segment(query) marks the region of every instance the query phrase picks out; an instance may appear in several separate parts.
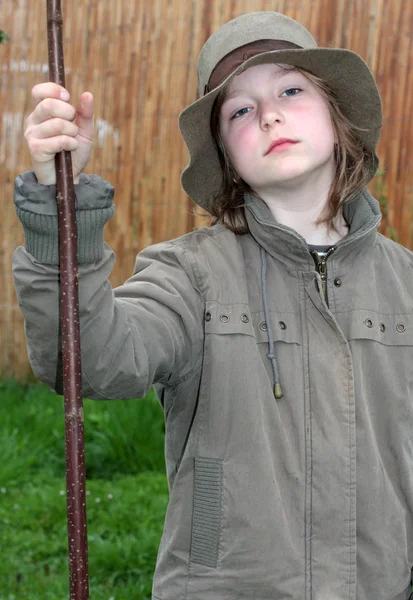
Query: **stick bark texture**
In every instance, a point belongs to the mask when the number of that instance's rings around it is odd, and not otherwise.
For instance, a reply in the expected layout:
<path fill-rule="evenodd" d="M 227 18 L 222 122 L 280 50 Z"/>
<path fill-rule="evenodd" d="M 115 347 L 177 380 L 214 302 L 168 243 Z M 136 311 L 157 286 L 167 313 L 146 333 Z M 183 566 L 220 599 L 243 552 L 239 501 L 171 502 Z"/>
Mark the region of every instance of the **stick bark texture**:
<path fill-rule="evenodd" d="M 55 156 L 59 233 L 60 291 L 60 322 L 62 343 L 63 385 L 64 393 L 65 421 L 66 487 L 68 536 L 68 551 L 70 586 L 70 600 L 85 600 L 89 599 L 85 479 L 84 444 L 84 430 L 79 315 L 78 288 L 77 233 L 74 186 L 70 152 L 64 151 Z M 65 87 L 64 65 L 62 31 L 63 20 L 60 0 L 47 0 L 47 17 L 49 72 L 49 80 Z"/>

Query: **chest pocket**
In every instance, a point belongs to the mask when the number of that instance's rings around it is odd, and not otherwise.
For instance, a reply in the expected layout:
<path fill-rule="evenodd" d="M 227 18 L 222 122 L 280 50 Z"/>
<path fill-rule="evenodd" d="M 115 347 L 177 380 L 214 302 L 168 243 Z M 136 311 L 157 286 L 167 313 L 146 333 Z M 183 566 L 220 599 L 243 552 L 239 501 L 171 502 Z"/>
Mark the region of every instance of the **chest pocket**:
<path fill-rule="evenodd" d="M 225 305 L 210 300 L 206 303 L 205 322 L 205 334 L 214 334 L 220 336 L 236 337 L 238 333 L 244 336 L 245 343 L 236 345 L 228 342 L 225 346 L 225 353 L 221 354 L 215 345 L 215 360 L 224 360 L 230 370 L 234 360 L 237 364 L 237 368 L 241 369 L 243 380 L 249 372 L 248 378 L 256 378 L 262 385 L 264 373 L 266 373 L 267 386 L 272 398 L 273 373 L 270 359 L 267 357 L 269 351 L 267 325 L 263 311 L 252 313 L 248 304 L 235 304 Z M 270 311 L 271 332 L 276 354 L 281 380 L 286 394 L 285 381 L 295 381 L 297 386 L 300 379 L 295 375 L 302 370 L 302 335 L 300 318 L 297 314 L 290 312 Z"/>
<path fill-rule="evenodd" d="M 350 345 L 353 357 L 353 367 L 358 379 L 364 382 L 364 388 L 373 389 L 375 397 L 391 397 L 394 419 L 400 409 L 399 423 L 408 418 L 410 423 L 413 416 L 410 409 L 406 412 L 406 397 L 410 407 L 413 397 L 413 314 L 387 314 L 361 310 L 356 310 L 347 314 L 343 324 L 345 334 Z"/>
<path fill-rule="evenodd" d="M 354 340 L 370 340 L 378 342 L 386 346 L 413 346 L 413 314 L 387 314 L 364 310 L 355 310 L 340 318 L 345 336 L 349 341 Z"/>

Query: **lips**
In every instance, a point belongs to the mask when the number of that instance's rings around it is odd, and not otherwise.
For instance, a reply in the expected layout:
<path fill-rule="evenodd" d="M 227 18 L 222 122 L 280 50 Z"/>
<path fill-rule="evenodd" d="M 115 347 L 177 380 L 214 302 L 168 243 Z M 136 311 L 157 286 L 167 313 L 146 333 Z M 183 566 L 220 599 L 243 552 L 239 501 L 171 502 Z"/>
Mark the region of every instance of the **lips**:
<path fill-rule="evenodd" d="M 268 154 L 273 150 L 279 146 L 281 151 L 281 146 L 289 147 L 287 146 L 293 144 L 297 143 L 297 141 L 286 138 L 279 138 L 271 143 L 264 156 Z"/>

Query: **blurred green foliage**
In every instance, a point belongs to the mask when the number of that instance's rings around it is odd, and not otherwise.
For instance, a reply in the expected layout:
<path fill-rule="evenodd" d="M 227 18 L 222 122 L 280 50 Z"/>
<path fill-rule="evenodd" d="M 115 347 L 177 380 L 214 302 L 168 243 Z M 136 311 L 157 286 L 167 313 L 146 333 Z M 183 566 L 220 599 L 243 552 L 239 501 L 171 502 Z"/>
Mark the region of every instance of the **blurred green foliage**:
<path fill-rule="evenodd" d="M 85 450 L 87 469 L 87 501 L 90 595 L 94 600 L 150 600 L 153 574 L 168 498 L 168 491 L 164 463 L 164 429 L 163 412 L 152 391 L 146 398 L 127 401 L 84 401 L 85 419 Z M 69 596 L 65 483 L 63 397 L 52 394 L 43 384 L 22 384 L 11 382 L 0 382 L 0 450 L 2 457 L 0 464 L 0 546 L 3 550 L 0 566 L 1 599 L 8 600 L 66 600 Z"/>
<path fill-rule="evenodd" d="M 5 43 L 11 39 L 9 37 L 4 31 L 0 30 L 0 44 L 3 43 Z"/>

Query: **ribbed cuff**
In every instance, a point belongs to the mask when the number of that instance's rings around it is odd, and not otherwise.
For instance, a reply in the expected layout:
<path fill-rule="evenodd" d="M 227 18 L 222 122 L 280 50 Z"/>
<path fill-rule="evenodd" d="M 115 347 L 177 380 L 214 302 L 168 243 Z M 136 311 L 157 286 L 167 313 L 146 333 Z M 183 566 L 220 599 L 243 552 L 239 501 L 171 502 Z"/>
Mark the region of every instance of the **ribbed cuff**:
<path fill-rule="evenodd" d="M 29 171 L 17 176 L 15 183 L 15 205 L 17 216 L 23 224 L 26 250 L 40 262 L 53 265 L 59 265 L 58 224 L 56 194 L 56 185 L 47 186 L 38 183 L 33 171 Z M 113 201 L 114 189 L 112 185 L 98 176 L 81 174 L 79 184 L 75 184 L 78 248 L 78 263 L 82 264 L 94 262 L 100 260 L 103 255 L 103 229 L 106 222 L 110 219 L 114 212 L 114 205 Z"/>

